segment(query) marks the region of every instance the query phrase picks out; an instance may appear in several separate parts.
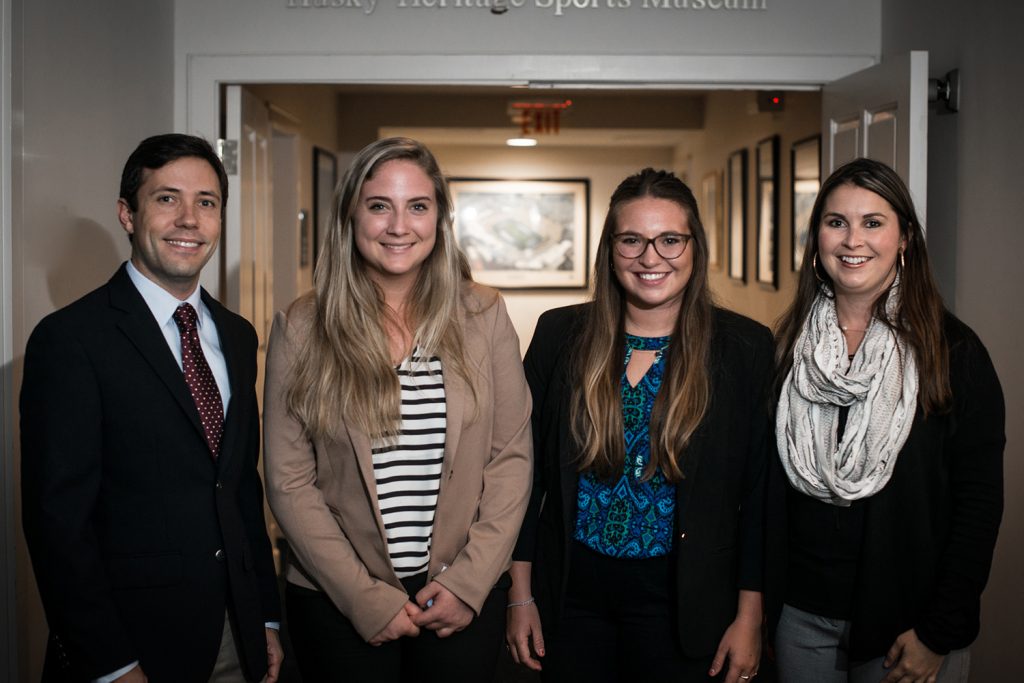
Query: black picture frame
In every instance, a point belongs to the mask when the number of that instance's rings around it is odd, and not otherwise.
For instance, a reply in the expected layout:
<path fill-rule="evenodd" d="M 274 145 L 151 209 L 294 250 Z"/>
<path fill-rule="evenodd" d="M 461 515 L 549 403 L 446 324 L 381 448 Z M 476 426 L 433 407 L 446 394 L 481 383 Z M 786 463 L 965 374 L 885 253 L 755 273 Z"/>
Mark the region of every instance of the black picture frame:
<path fill-rule="evenodd" d="M 778 265 L 779 167 L 779 135 L 773 135 L 758 142 L 756 149 L 756 195 L 757 254 L 756 263 L 756 280 L 758 284 L 773 290 L 778 288 Z"/>
<path fill-rule="evenodd" d="M 338 164 L 336 155 L 328 150 L 314 146 L 313 151 L 313 254 L 312 261 L 314 268 L 317 262 L 322 242 L 327 230 L 327 224 L 331 217 L 333 195 L 337 182 Z"/>
<path fill-rule="evenodd" d="M 791 263 L 792 271 L 800 270 L 806 245 L 811 213 L 821 184 L 821 134 L 804 138 L 793 143 L 791 149 L 792 180 L 791 185 Z"/>
<path fill-rule="evenodd" d="M 744 148 L 729 154 L 727 165 L 728 205 L 728 275 L 730 279 L 746 283 L 746 230 L 747 208 L 747 179 L 748 151 Z"/>
<path fill-rule="evenodd" d="M 487 178 L 449 178 L 449 184 L 454 206 L 454 229 L 457 242 L 466 255 L 476 281 L 496 288 L 521 290 L 584 289 L 589 285 L 590 180 L 585 178 L 515 179 Z"/>

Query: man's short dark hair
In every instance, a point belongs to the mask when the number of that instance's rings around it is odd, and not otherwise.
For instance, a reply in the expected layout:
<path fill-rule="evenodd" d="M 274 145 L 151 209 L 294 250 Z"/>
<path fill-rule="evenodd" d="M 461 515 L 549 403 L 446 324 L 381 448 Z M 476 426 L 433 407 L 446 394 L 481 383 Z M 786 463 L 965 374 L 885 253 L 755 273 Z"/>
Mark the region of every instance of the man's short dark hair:
<path fill-rule="evenodd" d="M 206 140 L 192 135 L 173 133 L 149 137 L 141 142 L 129 157 L 123 169 L 120 186 L 120 198 L 124 200 L 133 212 L 138 211 L 138 192 L 144 181 L 144 169 L 156 170 L 171 162 L 182 158 L 195 157 L 207 161 L 217 174 L 220 185 L 221 199 L 221 219 L 224 220 L 228 193 L 228 178 L 220 158 Z"/>

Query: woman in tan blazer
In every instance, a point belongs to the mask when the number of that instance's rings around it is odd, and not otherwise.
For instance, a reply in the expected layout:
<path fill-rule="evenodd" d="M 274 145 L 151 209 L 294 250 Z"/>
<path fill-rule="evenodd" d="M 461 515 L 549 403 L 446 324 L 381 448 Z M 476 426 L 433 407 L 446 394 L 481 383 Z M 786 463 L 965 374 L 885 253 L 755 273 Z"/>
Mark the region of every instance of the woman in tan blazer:
<path fill-rule="evenodd" d="M 530 402 L 515 333 L 499 294 L 472 282 L 467 264 L 454 240 L 450 194 L 435 159 L 422 144 L 401 137 L 374 142 L 357 155 L 335 197 L 333 213 L 311 292 L 275 318 L 268 354 L 264 410 L 266 479 L 269 503 L 293 550 L 287 568 L 287 614 L 297 661 L 306 680 L 487 680 L 492 677 L 503 633 L 510 559 L 529 494 L 531 477 Z"/>

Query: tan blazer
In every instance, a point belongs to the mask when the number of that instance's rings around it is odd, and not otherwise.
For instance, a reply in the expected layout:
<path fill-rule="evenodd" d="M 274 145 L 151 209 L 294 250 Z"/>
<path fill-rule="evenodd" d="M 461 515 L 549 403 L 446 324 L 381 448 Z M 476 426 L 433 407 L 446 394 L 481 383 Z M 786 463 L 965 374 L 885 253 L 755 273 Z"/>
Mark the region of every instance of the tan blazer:
<path fill-rule="evenodd" d="M 324 591 L 364 638 L 369 639 L 385 627 L 409 599 L 390 563 L 373 470 L 370 437 L 352 426 L 342 423 L 332 440 L 309 440 L 287 410 L 283 398 L 291 377 L 290 366 L 308 331 L 313 310 L 309 298 L 276 315 L 268 349 L 264 404 L 265 470 L 268 501 L 298 560 L 287 568 L 287 580 L 298 585 Z M 477 612 L 503 571 L 507 570 L 530 492 L 532 469 L 530 422 L 531 401 L 521 362 L 518 340 L 502 299 L 495 291 L 475 284 L 465 285 L 459 314 L 469 369 L 475 375 L 476 409 L 468 386 L 453 372 L 444 372 L 447 412 L 446 442 L 428 573 Z M 443 562 L 450 568 L 438 575 Z"/>

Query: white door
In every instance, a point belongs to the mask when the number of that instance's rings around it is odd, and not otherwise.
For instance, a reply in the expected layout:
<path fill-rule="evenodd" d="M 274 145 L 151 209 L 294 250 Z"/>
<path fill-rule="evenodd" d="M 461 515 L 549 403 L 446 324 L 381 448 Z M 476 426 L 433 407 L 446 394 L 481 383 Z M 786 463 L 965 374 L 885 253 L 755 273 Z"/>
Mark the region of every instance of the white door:
<path fill-rule="evenodd" d="M 830 83 L 822 89 L 822 179 L 826 177 L 837 167 L 854 158 L 866 157 L 885 162 L 894 168 L 908 185 L 920 219 L 926 225 L 928 92 L 928 52 L 915 51 L 887 57 L 882 63 Z"/>
<path fill-rule="evenodd" d="M 224 304 L 250 321 L 256 329 L 259 340 L 257 355 L 257 393 L 261 416 L 266 349 L 273 312 L 273 240 L 272 131 L 268 107 L 244 87 L 235 85 L 225 87 L 225 123 L 222 137 L 235 149 L 234 160 L 225 160 L 229 178 L 229 197 L 222 240 L 223 296 Z M 277 541 L 282 535 L 265 499 L 264 512 L 277 569 L 281 568 Z"/>
<path fill-rule="evenodd" d="M 272 244 L 273 212 L 271 162 L 271 126 L 267 106 L 242 86 L 226 86 L 224 139 L 237 145 L 235 163 L 227 163 L 230 186 L 223 240 L 224 303 L 250 321 L 256 329 L 260 343 L 260 369 L 273 313 Z M 259 390 L 263 386 L 261 373 Z"/>

